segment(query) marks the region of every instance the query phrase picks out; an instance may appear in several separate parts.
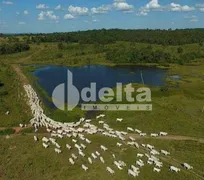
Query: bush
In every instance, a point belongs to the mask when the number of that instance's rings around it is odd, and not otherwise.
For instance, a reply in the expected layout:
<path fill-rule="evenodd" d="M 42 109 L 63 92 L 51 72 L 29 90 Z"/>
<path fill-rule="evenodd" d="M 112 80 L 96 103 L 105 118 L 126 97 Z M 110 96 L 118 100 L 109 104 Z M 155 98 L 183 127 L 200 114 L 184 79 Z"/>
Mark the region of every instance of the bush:
<path fill-rule="evenodd" d="M 5 44 L 0 44 L 0 54 L 10 54 L 19 52 L 26 51 L 30 49 L 30 46 L 26 43 L 9 43 L 11 44 L 3 43 Z"/>
<path fill-rule="evenodd" d="M 63 58 L 63 54 L 61 53 L 57 53 L 56 57 L 59 58 Z"/>
<path fill-rule="evenodd" d="M 180 47 L 177 49 L 177 53 L 181 54 L 182 52 L 183 54 L 183 50 L 184 51 L 182 47 Z"/>
<path fill-rule="evenodd" d="M 0 135 L 8 135 L 16 133 L 15 132 L 15 130 L 11 128 L 7 128 L 9 129 L 2 130 L 0 131 Z"/>

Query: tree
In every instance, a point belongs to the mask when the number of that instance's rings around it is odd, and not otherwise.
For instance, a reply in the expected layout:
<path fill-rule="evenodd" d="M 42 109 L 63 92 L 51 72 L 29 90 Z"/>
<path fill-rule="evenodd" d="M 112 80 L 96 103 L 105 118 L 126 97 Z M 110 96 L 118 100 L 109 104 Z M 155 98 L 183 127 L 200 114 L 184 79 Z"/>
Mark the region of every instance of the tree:
<path fill-rule="evenodd" d="M 184 51 L 182 47 L 178 47 L 177 49 L 177 53 L 181 54 L 182 52 L 183 54 L 183 50 Z"/>

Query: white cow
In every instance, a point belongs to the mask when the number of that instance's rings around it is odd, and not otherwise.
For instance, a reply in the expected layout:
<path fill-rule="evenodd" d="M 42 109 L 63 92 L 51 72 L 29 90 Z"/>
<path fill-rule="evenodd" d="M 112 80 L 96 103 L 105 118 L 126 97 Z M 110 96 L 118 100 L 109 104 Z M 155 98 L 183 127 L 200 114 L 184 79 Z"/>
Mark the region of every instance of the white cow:
<path fill-rule="evenodd" d="M 42 140 L 43 142 L 48 143 L 49 141 L 49 139 L 45 137 L 43 137 Z"/>
<path fill-rule="evenodd" d="M 151 133 L 150 136 L 153 137 L 158 137 L 159 135 L 155 133 Z"/>
<path fill-rule="evenodd" d="M 114 163 L 117 167 L 119 170 L 123 170 L 123 169 L 117 161 L 114 161 Z"/>
<path fill-rule="evenodd" d="M 169 134 L 165 132 L 160 132 L 159 135 L 162 136 L 167 136 Z"/>
<path fill-rule="evenodd" d="M 89 144 L 91 144 L 91 141 L 89 139 L 85 139 L 85 141 Z"/>
<path fill-rule="evenodd" d="M 82 144 L 80 144 L 83 149 L 87 148 L 86 147 L 85 145 L 81 143 Z"/>
<path fill-rule="evenodd" d="M 48 148 L 50 146 L 48 144 L 44 143 L 43 142 L 43 146 L 44 148 Z"/>
<path fill-rule="evenodd" d="M 146 147 L 151 150 L 155 149 L 153 148 L 155 147 L 149 144 L 147 144 Z"/>
<path fill-rule="evenodd" d="M 153 171 L 156 172 L 160 172 L 161 170 L 157 168 L 154 167 Z"/>
<path fill-rule="evenodd" d="M 72 138 L 72 142 L 77 143 L 77 140 L 73 139 Z"/>
<path fill-rule="evenodd" d="M 93 163 L 91 158 L 89 157 L 88 156 L 88 160 L 91 165 Z"/>
<path fill-rule="evenodd" d="M 88 166 L 87 168 L 86 166 L 82 164 L 82 169 L 86 171 L 88 170 Z"/>
<path fill-rule="evenodd" d="M 103 151 L 107 151 L 108 149 L 104 146 L 102 145 L 100 146 Z"/>
<path fill-rule="evenodd" d="M 129 138 L 131 141 L 135 141 L 135 138 L 134 138 L 130 136 Z"/>
<path fill-rule="evenodd" d="M 140 136 L 143 137 L 147 135 L 146 133 L 140 133 Z"/>
<path fill-rule="evenodd" d="M 81 151 L 79 151 L 79 155 L 82 155 L 80 156 L 85 157 L 85 154 Z"/>
<path fill-rule="evenodd" d="M 129 127 L 127 127 L 127 131 L 129 131 L 134 132 L 133 128 Z"/>
<path fill-rule="evenodd" d="M 136 161 L 136 164 L 141 167 L 145 166 L 143 165 L 145 164 L 140 161 Z"/>
<path fill-rule="evenodd" d="M 138 153 L 137 156 L 137 157 L 141 157 L 140 158 L 144 156 L 144 154 L 142 154 Z"/>
<path fill-rule="evenodd" d="M 110 174 L 114 174 L 116 172 L 109 167 L 106 167 L 106 169 Z"/>
<path fill-rule="evenodd" d="M 104 159 L 102 158 L 104 157 L 100 157 L 100 161 L 103 163 L 105 163 Z"/>
<path fill-rule="evenodd" d="M 193 169 L 193 167 L 186 163 L 183 164 L 183 165 L 185 169 L 189 170 Z"/>
<path fill-rule="evenodd" d="M 122 122 L 123 120 L 123 118 L 117 118 L 116 121 L 118 122 Z"/>
<path fill-rule="evenodd" d="M 70 150 L 71 150 L 71 146 L 68 144 L 66 144 L 66 148 Z"/>
<path fill-rule="evenodd" d="M 143 132 L 141 130 L 135 129 L 135 133 L 136 132 L 139 134 Z"/>
<path fill-rule="evenodd" d="M 75 164 L 72 158 L 69 158 L 69 162 L 73 165 Z"/>
<path fill-rule="evenodd" d="M 38 139 L 35 135 L 34 137 L 34 141 L 38 141 Z"/>
<path fill-rule="evenodd" d="M 97 150 L 96 152 L 96 155 L 99 156 L 100 156 L 100 154 Z"/>
<path fill-rule="evenodd" d="M 91 154 L 94 159 L 97 159 L 97 156 L 93 153 Z"/>
<path fill-rule="evenodd" d="M 130 175 L 134 177 L 138 176 L 137 175 L 133 170 L 129 169 L 128 170 L 128 175 Z"/>
<path fill-rule="evenodd" d="M 171 154 L 170 153 L 164 150 L 160 150 L 162 151 L 160 152 L 166 156 Z"/>
<path fill-rule="evenodd" d="M 76 155 L 72 153 L 72 155 L 71 153 L 72 158 L 76 160 L 77 158 L 77 156 Z"/>
<path fill-rule="evenodd" d="M 138 168 L 133 165 L 131 165 L 131 167 L 135 173 L 138 172 L 139 172 L 139 168 Z"/>
<path fill-rule="evenodd" d="M 121 147 L 123 145 L 120 143 L 115 144 L 119 147 Z"/>
<path fill-rule="evenodd" d="M 178 173 L 180 170 L 179 168 L 172 166 L 170 166 L 169 169 L 170 171 Z"/>
<path fill-rule="evenodd" d="M 55 148 L 55 152 L 59 154 L 60 153 L 63 151 L 59 150 L 61 149 Z"/>

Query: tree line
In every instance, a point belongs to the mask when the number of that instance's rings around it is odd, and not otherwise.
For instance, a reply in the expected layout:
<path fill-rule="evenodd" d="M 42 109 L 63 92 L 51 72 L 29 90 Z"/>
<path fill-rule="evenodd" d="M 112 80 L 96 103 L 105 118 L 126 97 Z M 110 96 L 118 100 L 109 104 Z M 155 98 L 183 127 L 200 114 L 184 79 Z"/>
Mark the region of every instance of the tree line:
<path fill-rule="evenodd" d="M 204 58 L 204 53 L 201 51 L 183 53 L 183 48 L 179 47 L 178 46 L 177 53 L 173 53 L 165 52 L 164 50 L 160 49 L 155 50 L 150 46 L 147 47 L 143 48 L 121 48 L 109 49 L 106 53 L 106 59 L 113 62 L 118 64 L 123 63 L 136 63 L 134 64 L 141 63 L 160 63 L 158 64 L 167 63 L 174 63 L 181 64 L 193 62 L 195 59 L 200 58 Z"/>
<path fill-rule="evenodd" d="M 100 30 L 93 30 L 73 32 L 62 33 L 38 34 L 19 34 L 23 39 L 29 43 L 54 42 L 64 42 L 71 43 L 75 42 L 83 44 L 94 44 L 92 43 L 106 44 L 113 43 L 117 41 L 123 41 L 134 42 L 154 44 L 171 45 L 179 45 L 197 43 L 202 44 L 204 41 L 204 29 L 181 29 L 171 30 L 173 29 L 165 30 L 159 30 L 161 29 L 154 30 L 146 29 L 134 30 L 112 29 L 106 30 L 105 28 Z M 12 36 L 20 36 L 19 35 L 9 35 Z M 8 36 L 7 34 L 3 36 Z"/>
<path fill-rule="evenodd" d="M 19 43 L 21 42 L 18 42 L 14 43 L 1 43 L 0 46 L 0 53 L 1 55 L 5 54 L 9 54 L 16 53 L 29 50 L 30 48 L 29 44 L 23 42 Z"/>

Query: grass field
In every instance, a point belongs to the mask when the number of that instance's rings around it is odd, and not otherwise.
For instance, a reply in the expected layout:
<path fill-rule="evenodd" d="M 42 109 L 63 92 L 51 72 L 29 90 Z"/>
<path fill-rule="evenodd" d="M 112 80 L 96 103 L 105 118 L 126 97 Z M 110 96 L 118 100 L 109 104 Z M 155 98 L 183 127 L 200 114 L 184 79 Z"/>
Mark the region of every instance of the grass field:
<path fill-rule="evenodd" d="M 103 180 L 107 178 L 116 180 L 121 179 L 134 179 L 127 175 L 127 168 L 129 168 L 130 164 L 135 164 L 136 159 L 136 155 L 139 151 L 133 148 L 128 148 L 124 145 L 123 151 L 116 148 L 116 143 L 114 139 L 98 136 L 93 136 L 89 137 L 93 143 L 87 147 L 85 154 L 88 156 L 97 150 L 101 153 L 105 160 L 105 165 L 98 160 L 95 160 L 93 165 L 88 164 L 87 158 L 79 158 L 75 166 L 71 166 L 68 160 L 71 156 L 71 152 L 77 154 L 75 150 L 68 151 L 65 147 L 65 143 L 72 144 L 69 139 L 60 140 L 60 144 L 64 146 L 62 147 L 63 153 L 58 155 L 54 152 L 54 148 L 50 147 L 45 150 L 40 142 L 34 143 L 32 135 L 19 135 L 17 136 L 12 136 L 8 140 L 4 137 L 0 137 L 0 142 L 3 148 L 0 149 L 1 156 L 0 157 L 0 171 L 3 179 L 67 179 L 68 176 L 70 180 L 94 179 Z M 187 161 L 194 166 L 198 174 L 202 174 L 203 169 L 202 164 L 204 159 L 202 152 L 203 145 L 199 145 L 194 142 L 161 141 L 157 140 L 153 141 L 149 141 L 155 144 L 158 148 L 162 147 L 171 150 L 172 156 L 178 158 L 182 163 Z M 164 164 L 161 173 L 155 173 L 152 171 L 153 167 L 149 165 L 141 169 L 140 179 L 143 180 L 148 179 L 155 180 L 159 179 L 170 180 L 196 180 L 200 178 L 187 171 L 182 169 L 180 173 L 170 173 L 168 170 L 168 166 L 172 164 L 168 159 Z M 116 159 L 125 161 L 128 165 L 125 169 L 121 171 L 114 167 L 112 153 L 116 153 Z M 111 175 L 105 170 L 106 166 L 112 167 L 116 173 L 115 175 Z M 109 148 L 109 152 L 101 152 L 99 147 L 102 144 Z M 90 168 L 87 174 L 81 168 L 82 162 Z"/>
<path fill-rule="evenodd" d="M 90 170 L 86 174 L 80 167 L 81 163 L 87 164 L 88 162 L 80 158 L 75 166 L 70 166 L 68 160 L 70 156 L 70 152 L 65 149 L 65 143 L 71 143 L 69 139 L 58 140 L 63 146 L 63 153 L 59 155 L 56 154 L 53 147 L 44 150 L 41 142 L 35 143 L 33 139 L 32 129 L 28 129 L 17 135 L 11 135 L 10 138 L 4 136 L 0 136 L 0 179 L 34 179 L 68 179 L 72 180 L 95 179 L 99 180 L 110 179 L 134 179 L 127 175 L 127 168 L 121 172 L 114 167 L 111 153 L 115 153 L 118 160 L 123 160 L 129 165 L 135 163 L 136 157 L 138 150 L 131 148 L 125 146 L 123 151 L 116 147 L 116 140 L 97 135 L 88 137 L 92 140 L 92 144 L 85 150 L 87 155 L 97 150 L 100 151 L 99 147 L 101 143 L 109 148 L 109 152 L 103 154 L 106 164 L 112 167 L 117 173 L 111 177 L 105 169 L 105 167 L 98 159 L 93 165 L 89 165 Z M 147 133 L 157 133 L 161 131 L 167 131 L 170 135 L 181 136 L 188 136 L 198 138 L 204 138 L 204 105 L 203 101 L 204 97 L 204 64 L 202 58 L 191 64 L 182 65 L 169 65 L 168 71 L 169 75 L 179 75 L 183 78 L 177 81 L 167 79 L 168 91 L 162 91 L 160 87 L 151 87 L 153 108 L 153 112 L 105 112 L 106 116 L 105 120 L 113 129 L 124 130 L 129 126 L 139 129 Z M 51 43 L 32 46 L 30 51 L 16 54 L 0 56 L 0 80 L 3 84 L 0 88 L 0 127 L 14 127 L 19 125 L 19 123 L 28 123 L 31 117 L 29 108 L 26 104 L 27 100 L 24 95 L 24 92 L 19 78 L 12 69 L 11 64 L 49 64 L 79 66 L 80 65 L 95 64 L 116 65 L 105 59 L 105 55 L 91 45 L 81 47 L 79 44 L 70 44 L 69 49 L 61 50 L 57 49 L 57 44 Z M 202 142 L 195 141 L 175 140 L 168 140 L 146 138 L 138 139 L 139 143 L 150 143 L 154 145 L 159 149 L 165 149 L 170 151 L 173 159 L 164 158 L 164 167 L 160 173 L 154 173 L 151 166 L 145 166 L 141 171 L 139 179 L 144 180 L 195 180 L 204 178 L 203 172 L 204 156 L 203 157 L 204 146 Z M 82 112 L 78 110 L 71 115 L 60 111 L 51 112 L 44 106 L 47 114 L 56 120 L 61 121 L 66 121 L 71 118 L 78 120 L 79 116 L 85 116 Z M 194 172 L 189 172 L 182 169 L 180 173 L 170 173 L 168 170 L 169 165 L 179 166 L 184 162 L 191 164 L 194 168 Z M 152 48 L 162 49 L 172 53 L 176 53 L 178 47 L 174 46 L 163 47 L 155 44 Z M 35 83 L 34 78 L 26 73 L 33 70 L 34 68 L 21 67 L 31 84 Z M 197 44 L 182 46 L 185 52 L 190 52 L 200 48 Z M 131 43 L 118 42 L 115 44 L 110 44 L 105 48 L 117 48 L 117 46 L 130 46 Z M 44 91 L 36 85 L 35 87 L 39 95 Z M 117 116 L 125 119 L 120 123 L 116 123 Z M 134 44 L 140 47 L 149 45 L 146 44 Z M 10 115 L 5 115 L 6 111 L 10 111 Z M 60 53 L 64 55 L 58 59 Z M 39 133 L 40 138 L 43 134 Z"/>

